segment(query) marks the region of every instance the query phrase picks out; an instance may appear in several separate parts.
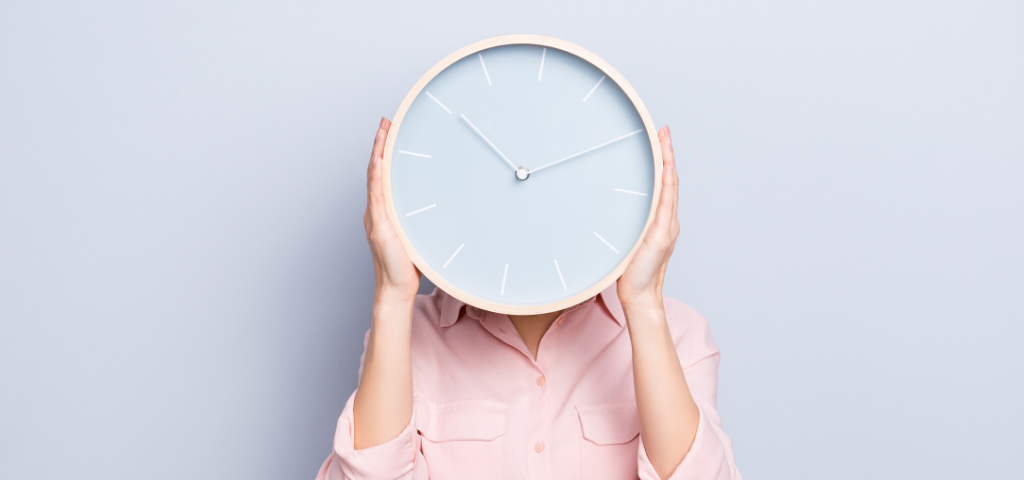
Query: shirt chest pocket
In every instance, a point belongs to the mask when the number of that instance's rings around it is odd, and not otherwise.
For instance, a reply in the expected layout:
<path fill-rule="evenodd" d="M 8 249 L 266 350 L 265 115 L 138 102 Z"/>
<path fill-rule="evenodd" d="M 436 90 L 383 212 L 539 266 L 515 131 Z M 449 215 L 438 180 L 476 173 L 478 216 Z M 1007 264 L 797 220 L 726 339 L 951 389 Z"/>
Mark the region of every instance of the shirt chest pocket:
<path fill-rule="evenodd" d="M 640 425 L 637 408 L 635 403 L 582 406 L 575 406 L 582 426 L 581 455 L 583 478 L 590 480 L 617 479 L 638 479 L 637 471 Z"/>
<path fill-rule="evenodd" d="M 501 478 L 503 470 L 503 437 L 505 433 L 508 405 L 486 400 L 461 400 L 452 402 L 438 403 L 423 401 L 417 405 L 417 425 L 421 438 L 421 449 L 428 468 L 429 476 L 432 480 L 479 479 Z"/>

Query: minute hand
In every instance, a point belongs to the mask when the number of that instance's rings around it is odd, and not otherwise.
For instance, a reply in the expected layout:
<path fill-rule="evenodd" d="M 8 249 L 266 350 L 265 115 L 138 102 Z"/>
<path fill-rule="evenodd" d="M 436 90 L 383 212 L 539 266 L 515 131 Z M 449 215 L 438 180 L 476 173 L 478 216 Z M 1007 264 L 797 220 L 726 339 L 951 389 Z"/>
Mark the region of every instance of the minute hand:
<path fill-rule="evenodd" d="M 643 131 L 643 129 L 639 129 L 634 131 L 582 151 L 542 166 L 535 169 L 531 169 L 530 172 L 534 173 L 538 171 L 589 152 L 616 142 L 639 133 Z"/>

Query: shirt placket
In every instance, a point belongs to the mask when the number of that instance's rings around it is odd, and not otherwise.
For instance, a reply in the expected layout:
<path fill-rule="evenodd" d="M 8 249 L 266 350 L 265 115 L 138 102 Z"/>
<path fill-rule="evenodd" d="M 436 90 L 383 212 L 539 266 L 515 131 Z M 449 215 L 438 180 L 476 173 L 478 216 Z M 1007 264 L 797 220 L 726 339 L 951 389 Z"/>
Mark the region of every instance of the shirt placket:
<path fill-rule="evenodd" d="M 558 362 L 560 330 L 559 326 L 564 322 L 565 311 L 551 326 L 542 339 L 538 351 L 538 357 L 534 363 L 539 376 L 535 379 L 537 394 L 530 396 L 536 406 L 531 413 L 530 428 L 531 439 L 534 443 L 533 448 L 533 454 L 528 456 L 529 464 L 530 478 L 545 479 L 553 479 L 553 457 L 559 450 L 561 446 L 552 443 L 553 420 L 554 416 L 552 411 L 554 404 L 553 392 L 557 381 L 552 375 Z"/>
<path fill-rule="evenodd" d="M 529 399 L 526 411 L 526 436 L 520 448 L 524 448 L 529 478 L 546 480 L 552 478 L 552 461 L 549 435 L 551 430 L 552 404 L 551 388 L 547 371 L 554 361 L 558 345 L 550 329 L 541 342 L 542 347 L 538 351 L 538 358 L 543 364 L 533 358 L 508 316 L 489 312 L 471 311 L 470 316 L 476 315 L 483 327 L 494 336 L 519 351 L 528 361 L 532 371 L 516 376 L 516 381 L 525 381 Z"/>
<path fill-rule="evenodd" d="M 555 371 L 559 349 L 559 334 L 569 314 L 594 301 L 594 297 L 565 311 L 554 321 L 542 339 L 538 349 L 538 359 L 533 358 L 508 316 L 480 310 L 473 308 L 467 313 L 476 318 L 492 335 L 521 352 L 528 360 L 533 370 L 533 383 L 527 387 L 534 392 L 529 395 L 529 406 L 527 410 L 527 437 L 525 441 L 527 464 L 530 479 L 552 480 L 553 467 L 552 462 L 553 451 L 558 451 L 559 446 L 551 444 L 551 437 L 553 416 L 552 409 L 554 404 L 552 380 L 549 373 Z M 518 378 L 529 377 L 525 375 Z"/>

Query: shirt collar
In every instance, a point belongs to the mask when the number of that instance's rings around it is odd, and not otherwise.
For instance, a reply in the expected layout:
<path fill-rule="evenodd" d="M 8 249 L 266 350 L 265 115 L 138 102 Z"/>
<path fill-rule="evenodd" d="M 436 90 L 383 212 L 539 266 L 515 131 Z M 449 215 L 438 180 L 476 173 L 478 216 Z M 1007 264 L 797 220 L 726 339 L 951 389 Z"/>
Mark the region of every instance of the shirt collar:
<path fill-rule="evenodd" d="M 617 294 L 617 282 L 614 282 L 599 294 L 606 308 L 616 322 L 621 327 L 626 327 L 626 318 L 621 303 Z"/>
<path fill-rule="evenodd" d="M 439 326 L 442 328 L 448 327 L 456 323 L 460 315 L 461 309 L 465 304 L 438 288 L 438 291 L 442 294 L 442 299 L 439 322 Z"/>
<path fill-rule="evenodd" d="M 466 315 L 476 319 L 482 318 L 484 313 L 481 309 L 466 304 L 442 291 L 441 290 L 442 300 L 439 322 L 440 328 L 446 328 L 456 323 L 461 315 L 462 308 L 466 307 Z M 626 323 L 624 312 L 617 294 L 617 283 L 613 283 L 596 296 L 600 298 L 606 309 L 613 319 L 620 327 L 624 327 Z"/>

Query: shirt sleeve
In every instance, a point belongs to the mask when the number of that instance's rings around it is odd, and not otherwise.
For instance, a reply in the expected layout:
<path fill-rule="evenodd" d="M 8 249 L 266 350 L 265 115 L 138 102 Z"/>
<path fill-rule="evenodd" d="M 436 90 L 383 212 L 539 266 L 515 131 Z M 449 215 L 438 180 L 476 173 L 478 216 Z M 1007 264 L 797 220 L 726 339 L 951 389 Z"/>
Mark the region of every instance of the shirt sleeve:
<path fill-rule="evenodd" d="M 684 366 L 684 372 L 689 389 L 699 411 L 699 421 L 694 440 L 687 454 L 668 479 L 673 480 L 743 480 L 735 464 L 731 441 L 722 428 L 722 423 L 717 411 L 717 385 L 720 354 L 711 337 L 707 320 L 700 316 L 691 335 L 674 338 L 677 354 Z M 660 480 L 658 475 L 646 453 L 641 434 L 638 452 L 638 472 L 641 480 Z M 687 367 L 686 358 L 700 358 Z"/>
<path fill-rule="evenodd" d="M 375 446 L 358 450 L 354 449 L 354 417 L 353 408 L 355 391 L 349 398 L 338 421 L 332 451 L 318 472 L 315 480 L 361 480 L 365 479 L 382 480 L 424 480 L 428 478 L 426 464 L 420 448 L 420 438 L 416 427 L 416 415 L 414 411 L 409 423 L 396 438 Z M 360 377 L 365 359 L 365 339 L 364 352 L 360 362 Z"/>

